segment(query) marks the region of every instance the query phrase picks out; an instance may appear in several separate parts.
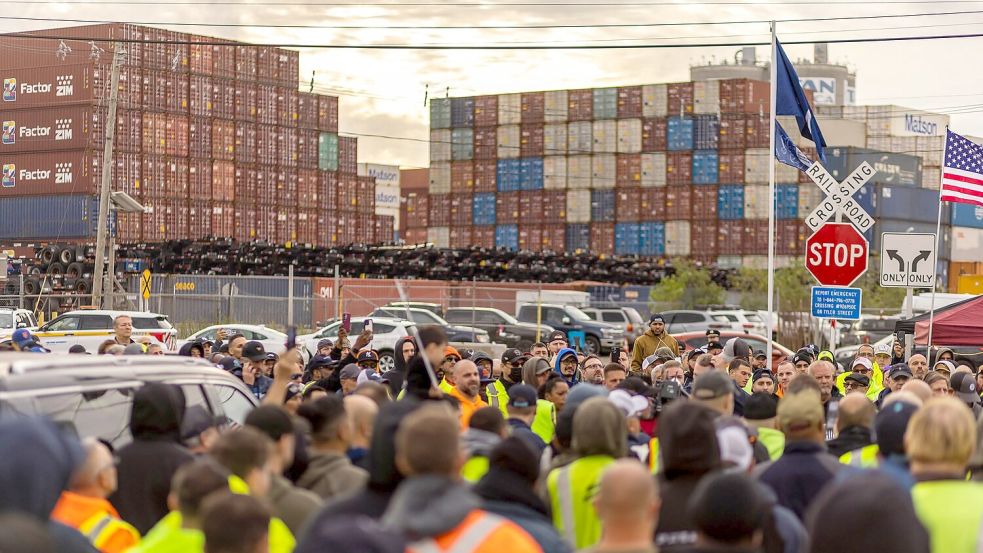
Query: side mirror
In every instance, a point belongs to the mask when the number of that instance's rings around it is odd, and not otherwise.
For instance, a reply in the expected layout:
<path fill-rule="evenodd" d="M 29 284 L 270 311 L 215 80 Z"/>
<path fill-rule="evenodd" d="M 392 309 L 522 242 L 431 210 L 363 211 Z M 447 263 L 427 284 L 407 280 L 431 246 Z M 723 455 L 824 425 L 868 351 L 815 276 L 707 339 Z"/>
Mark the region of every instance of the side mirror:
<path fill-rule="evenodd" d="M 571 324 L 571 320 L 569 317 L 565 316 L 561 319 L 561 323 L 564 325 L 569 325 Z"/>

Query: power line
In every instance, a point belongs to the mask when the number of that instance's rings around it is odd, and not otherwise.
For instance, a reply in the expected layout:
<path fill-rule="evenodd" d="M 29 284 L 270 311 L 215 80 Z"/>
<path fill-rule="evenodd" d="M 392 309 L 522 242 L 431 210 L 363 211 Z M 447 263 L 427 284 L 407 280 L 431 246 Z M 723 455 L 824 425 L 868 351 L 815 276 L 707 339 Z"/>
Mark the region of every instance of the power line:
<path fill-rule="evenodd" d="M 308 6 L 341 8 L 352 7 L 386 7 L 391 8 L 414 7 L 462 7 L 466 8 L 529 7 L 595 7 L 618 8 L 659 7 L 676 7 L 692 5 L 776 6 L 839 5 L 849 6 L 862 5 L 910 5 L 933 4 L 978 4 L 982 0 L 869 0 L 853 1 L 803 0 L 799 1 L 717 0 L 688 1 L 684 4 L 671 1 L 635 2 L 500 2 L 496 3 L 474 2 L 368 2 L 350 3 L 328 2 L 241 2 L 222 0 L 159 0 L 151 2 L 141 2 L 129 0 L 80 0 L 65 2 L 54 0 L 0 0 L 0 4 L 15 4 L 104 5 L 149 6 L 174 5 L 219 5 L 244 7 L 257 6 L 285 7 Z"/>

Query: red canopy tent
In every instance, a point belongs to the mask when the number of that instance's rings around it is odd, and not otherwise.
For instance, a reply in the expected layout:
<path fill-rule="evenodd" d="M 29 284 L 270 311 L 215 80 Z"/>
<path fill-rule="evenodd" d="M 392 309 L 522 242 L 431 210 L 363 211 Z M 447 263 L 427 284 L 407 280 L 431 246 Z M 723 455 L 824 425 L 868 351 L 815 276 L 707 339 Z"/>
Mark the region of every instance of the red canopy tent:
<path fill-rule="evenodd" d="M 983 294 L 982 295 L 935 312 L 932 343 L 954 346 L 983 346 Z M 924 318 L 915 323 L 915 344 L 926 345 L 928 338 L 929 322 L 927 314 L 923 314 Z"/>

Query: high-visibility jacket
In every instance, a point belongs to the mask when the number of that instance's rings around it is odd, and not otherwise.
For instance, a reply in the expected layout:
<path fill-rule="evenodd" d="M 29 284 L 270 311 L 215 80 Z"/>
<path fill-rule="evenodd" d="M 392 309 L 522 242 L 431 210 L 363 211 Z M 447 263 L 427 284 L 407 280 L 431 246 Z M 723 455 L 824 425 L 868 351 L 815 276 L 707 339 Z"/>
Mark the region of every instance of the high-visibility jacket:
<path fill-rule="evenodd" d="M 839 461 L 844 464 L 861 468 L 876 468 L 880 465 L 879 456 L 879 446 L 876 444 L 871 444 L 864 447 L 853 450 L 843 454 L 839 457 Z"/>
<path fill-rule="evenodd" d="M 532 431 L 540 437 L 547 444 L 551 443 L 555 435 L 556 413 L 555 406 L 551 401 L 541 399 L 537 401 L 537 407 L 535 417 L 531 426 Z"/>
<path fill-rule="evenodd" d="M 508 392 L 505 386 L 500 380 L 496 380 L 486 388 L 486 393 L 489 405 L 498 408 L 506 419 L 508 418 L 507 405 L 509 398 Z"/>
<path fill-rule="evenodd" d="M 872 373 L 870 376 L 870 384 L 865 396 L 873 402 L 877 401 L 880 394 L 884 389 L 883 382 L 883 372 L 879 367 L 877 363 L 872 363 Z M 844 384 L 846 377 L 850 375 L 852 371 L 846 371 L 835 378 L 835 386 L 840 392 L 845 395 L 845 388 Z"/>
<path fill-rule="evenodd" d="M 769 457 L 772 461 L 776 460 L 782 456 L 785 446 L 785 434 L 778 430 L 771 428 L 758 428 L 758 439 L 765 447 L 768 452 Z"/>
<path fill-rule="evenodd" d="M 474 483 L 478 482 L 488 471 L 490 467 L 490 463 L 488 457 L 480 455 L 475 455 L 468 459 L 465 463 L 461 470 L 461 476 L 466 482 Z"/>
<path fill-rule="evenodd" d="M 438 385 L 440 390 L 446 394 L 451 395 L 453 390 L 455 389 L 455 386 L 450 383 L 444 377 Z"/>
<path fill-rule="evenodd" d="M 409 553 L 541 553 L 542 549 L 533 538 L 513 522 L 482 510 L 474 510 L 453 530 L 435 538 L 427 538 L 409 544 L 405 550 Z"/>
<path fill-rule="evenodd" d="M 957 480 L 940 480 L 916 483 L 912 490 L 912 497 L 916 513 L 931 536 L 931 553 L 978 553 L 983 546 L 983 483 Z"/>
<path fill-rule="evenodd" d="M 648 464 L 650 471 L 653 475 L 658 473 L 660 469 L 660 449 L 658 437 L 652 437 L 649 442 Z"/>
<path fill-rule="evenodd" d="M 119 514 L 109 501 L 103 498 L 85 496 L 68 491 L 64 491 L 51 514 L 51 518 L 76 529 L 88 539 L 96 549 L 105 553 L 115 553 L 125 551 L 139 543 L 141 535 L 134 527 L 119 518 Z"/>
<path fill-rule="evenodd" d="M 595 455 L 581 458 L 566 466 L 555 469 L 548 474 L 547 485 L 550 498 L 554 525 L 563 536 L 578 549 L 590 547 L 597 543 L 601 536 L 601 524 L 593 505 L 593 500 L 603 472 L 615 459 L 606 455 Z"/>

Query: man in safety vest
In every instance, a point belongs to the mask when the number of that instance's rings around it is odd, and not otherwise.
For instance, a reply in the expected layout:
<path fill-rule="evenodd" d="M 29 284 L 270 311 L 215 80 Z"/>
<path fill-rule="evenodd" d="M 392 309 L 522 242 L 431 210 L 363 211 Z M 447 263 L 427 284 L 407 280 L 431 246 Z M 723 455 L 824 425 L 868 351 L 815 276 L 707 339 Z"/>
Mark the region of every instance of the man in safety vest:
<path fill-rule="evenodd" d="M 826 442 L 829 453 L 848 463 L 849 459 L 844 460 L 843 456 L 847 455 L 854 450 L 873 445 L 872 429 L 876 410 L 872 402 L 860 392 L 852 392 L 839 402 L 839 415 L 836 423 L 837 437 Z"/>
<path fill-rule="evenodd" d="M 107 498 L 116 489 L 117 481 L 116 469 L 112 454 L 106 446 L 90 437 L 83 442 L 86 456 L 84 462 L 74 474 L 68 490 L 64 491 L 51 514 L 51 518 L 76 529 L 92 543 L 95 548 L 104 553 L 122 552 L 136 545 L 140 539 L 139 533 L 134 527 L 120 519 L 119 515 Z"/>
<path fill-rule="evenodd" d="M 383 525 L 402 534 L 412 542 L 405 551 L 415 553 L 442 551 L 462 551 L 472 553 L 538 553 L 542 550 L 529 535 L 513 522 L 475 507 L 479 500 L 469 489 L 461 484 L 458 477 L 462 463 L 459 440 L 459 425 L 443 405 L 425 405 L 405 417 L 395 435 L 395 465 L 407 477 L 397 488 L 382 519 Z"/>
<path fill-rule="evenodd" d="M 512 348 L 505 351 L 502 356 L 501 363 L 502 377 L 491 384 L 486 389 L 486 393 L 489 405 L 498 408 L 502 413 L 505 418 L 509 415 L 506 407 L 509 400 L 509 390 L 516 384 L 522 382 L 522 363 L 518 361 L 523 357 L 522 351 Z"/>

